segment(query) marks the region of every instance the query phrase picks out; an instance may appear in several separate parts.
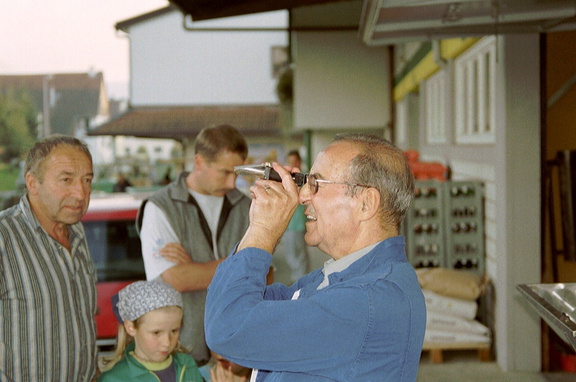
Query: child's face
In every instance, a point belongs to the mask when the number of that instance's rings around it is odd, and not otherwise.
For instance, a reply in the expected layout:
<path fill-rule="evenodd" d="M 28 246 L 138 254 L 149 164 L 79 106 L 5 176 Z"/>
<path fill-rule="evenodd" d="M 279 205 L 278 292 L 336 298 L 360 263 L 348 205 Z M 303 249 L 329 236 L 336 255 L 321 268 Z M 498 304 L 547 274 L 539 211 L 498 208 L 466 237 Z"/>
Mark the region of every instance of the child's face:
<path fill-rule="evenodd" d="M 130 321 L 125 322 L 126 331 L 135 339 L 135 354 L 138 360 L 146 362 L 160 362 L 165 361 L 177 345 L 182 322 L 183 312 L 179 307 L 173 306 L 169 306 L 151 311 L 139 318 L 137 327 Z"/>

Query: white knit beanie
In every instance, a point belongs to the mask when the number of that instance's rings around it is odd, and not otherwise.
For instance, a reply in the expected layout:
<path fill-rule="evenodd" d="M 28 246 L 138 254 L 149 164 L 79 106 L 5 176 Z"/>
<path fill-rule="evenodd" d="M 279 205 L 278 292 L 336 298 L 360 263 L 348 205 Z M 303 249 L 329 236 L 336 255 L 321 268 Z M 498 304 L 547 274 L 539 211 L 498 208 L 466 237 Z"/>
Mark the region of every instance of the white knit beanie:
<path fill-rule="evenodd" d="M 117 305 L 119 314 L 122 321 L 127 320 L 134 321 L 145 314 L 156 309 L 168 306 L 177 306 L 183 309 L 183 303 L 181 294 L 168 284 L 161 281 L 137 281 L 123 288 L 118 294 L 119 298 Z"/>

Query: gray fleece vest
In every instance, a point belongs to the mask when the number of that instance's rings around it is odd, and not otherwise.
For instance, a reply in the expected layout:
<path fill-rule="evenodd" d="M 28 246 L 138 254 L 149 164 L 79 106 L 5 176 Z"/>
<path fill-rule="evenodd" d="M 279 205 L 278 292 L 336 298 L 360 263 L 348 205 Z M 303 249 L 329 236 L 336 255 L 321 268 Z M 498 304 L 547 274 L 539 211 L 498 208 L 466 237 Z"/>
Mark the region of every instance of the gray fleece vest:
<path fill-rule="evenodd" d="M 197 202 L 190 194 L 185 183 L 185 179 L 188 173 L 181 173 L 179 178 L 154 194 L 142 203 L 137 218 L 137 228 L 139 233 L 142 222 L 144 207 L 148 200 L 152 201 L 163 211 L 183 246 L 190 255 L 194 262 L 206 262 L 214 260 L 212 240 L 212 234 Z M 235 189 L 226 194 L 218 224 L 217 236 L 218 250 L 220 258 L 227 257 L 234 247 L 242 238 L 249 225 L 249 211 L 251 200 L 241 192 Z M 180 337 L 180 341 L 190 352 L 200 367 L 207 363 L 211 357 L 205 341 L 204 328 L 204 313 L 207 290 L 182 292 L 184 304 L 184 322 Z"/>

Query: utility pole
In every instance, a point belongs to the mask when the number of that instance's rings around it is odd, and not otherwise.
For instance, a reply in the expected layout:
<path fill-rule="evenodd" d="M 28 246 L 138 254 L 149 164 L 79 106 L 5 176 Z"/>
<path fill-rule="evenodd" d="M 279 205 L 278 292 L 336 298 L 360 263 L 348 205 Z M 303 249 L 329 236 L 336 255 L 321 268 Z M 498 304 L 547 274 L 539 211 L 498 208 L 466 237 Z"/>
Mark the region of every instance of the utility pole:
<path fill-rule="evenodd" d="M 50 101 L 51 96 L 50 83 L 52 79 L 52 75 L 48 74 L 43 77 L 43 119 L 42 117 L 43 125 L 43 137 L 48 137 L 51 132 L 50 119 L 51 99 Z"/>

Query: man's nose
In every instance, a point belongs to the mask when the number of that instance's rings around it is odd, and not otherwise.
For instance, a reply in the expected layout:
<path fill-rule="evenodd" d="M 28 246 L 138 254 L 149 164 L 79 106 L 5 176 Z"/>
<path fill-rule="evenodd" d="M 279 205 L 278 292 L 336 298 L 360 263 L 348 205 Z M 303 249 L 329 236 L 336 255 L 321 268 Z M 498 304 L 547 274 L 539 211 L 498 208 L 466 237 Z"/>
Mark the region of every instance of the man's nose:
<path fill-rule="evenodd" d="M 84 200 L 90 193 L 91 188 L 89 184 L 85 182 L 81 179 L 74 182 L 71 189 L 71 194 L 75 197 L 80 200 Z"/>
<path fill-rule="evenodd" d="M 299 203 L 302 204 L 306 204 L 310 199 L 312 195 L 311 192 L 310 187 L 307 182 L 300 188 L 299 193 Z"/>

